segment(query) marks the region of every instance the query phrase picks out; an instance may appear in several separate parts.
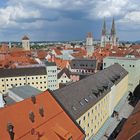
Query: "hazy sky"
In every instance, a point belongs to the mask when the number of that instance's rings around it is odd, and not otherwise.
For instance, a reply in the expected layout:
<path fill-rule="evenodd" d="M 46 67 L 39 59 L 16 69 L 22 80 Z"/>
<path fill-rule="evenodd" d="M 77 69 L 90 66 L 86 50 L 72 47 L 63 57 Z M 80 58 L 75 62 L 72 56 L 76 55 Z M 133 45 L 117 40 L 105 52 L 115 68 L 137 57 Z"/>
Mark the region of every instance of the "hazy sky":
<path fill-rule="evenodd" d="M 6 41 L 11 40 L 16 41 L 20 41 L 22 36 L 27 33 L 31 40 L 78 40 L 85 39 L 86 33 L 90 31 L 94 33 L 93 34 L 95 39 L 100 39 L 103 18 L 106 17 L 108 29 L 109 33 L 112 19 L 114 17 L 116 22 L 117 34 L 120 40 L 140 40 L 140 0 L 0 0 L 0 41 Z"/>

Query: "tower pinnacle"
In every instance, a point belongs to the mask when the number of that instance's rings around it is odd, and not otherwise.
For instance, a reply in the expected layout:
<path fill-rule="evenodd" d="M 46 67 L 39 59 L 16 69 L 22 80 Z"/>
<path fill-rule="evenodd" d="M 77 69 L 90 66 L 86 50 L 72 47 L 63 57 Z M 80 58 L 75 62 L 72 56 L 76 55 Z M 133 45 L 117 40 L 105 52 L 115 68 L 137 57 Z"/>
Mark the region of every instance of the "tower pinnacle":
<path fill-rule="evenodd" d="M 111 34 L 112 36 L 116 34 L 115 25 L 115 21 L 113 17 L 112 23 Z"/>
<path fill-rule="evenodd" d="M 106 22 L 105 18 L 104 18 L 102 31 L 102 35 L 106 35 Z"/>

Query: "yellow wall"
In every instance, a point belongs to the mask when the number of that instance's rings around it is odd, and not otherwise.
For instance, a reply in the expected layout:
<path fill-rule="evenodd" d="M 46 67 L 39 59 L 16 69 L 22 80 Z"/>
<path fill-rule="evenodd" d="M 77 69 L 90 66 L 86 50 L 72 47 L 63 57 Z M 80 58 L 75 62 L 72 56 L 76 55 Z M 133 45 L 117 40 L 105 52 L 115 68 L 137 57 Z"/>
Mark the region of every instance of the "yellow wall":
<path fill-rule="evenodd" d="M 27 84 L 39 89 L 39 90 L 43 91 L 47 90 L 48 86 L 47 85 L 47 75 L 37 75 L 35 76 L 26 76 L 14 77 L 0 78 L 0 91 L 1 93 L 5 93 L 7 89 L 12 88 L 14 86 L 16 87 L 25 85 L 26 84 Z"/>
<path fill-rule="evenodd" d="M 82 127 L 83 130 L 85 130 L 86 138 L 86 140 L 90 139 L 91 137 L 92 136 L 96 134 L 110 116 L 109 110 L 110 112 L 110 107 L 114 106 L 115 107 L 127 91 L 128 85 L 128 74 L 126 77 L 121 80 L 118 84 L 114 86 L 115 90 L 116 91 L 111 91 L 97 103 L 84 114 L 79 118 L 76 120 L 78 124 Z M 115 100 L 111 101 L 109 100 L 111 99 L 110 96 L 114 96 Z M 111 103 L 113 104 L 110 104 Z"/>
<path fill-rule="evenodd" d="M 114 97 L 115 95 L 115 100 L 112 102 L 114 102 L 114 106 L 116 106 L 121 99 L 127 91 L 128 89 L 128 75 L 120 81 L 116 86 L 116 92 L 113 93 L 115 93 Z"/>
<path fill-rule="evenodd" d="M 101 127 L 109 116 L 109 94 L 108 94 L 103 98 L 91 108 L 84 114 L 78 119 L 77 118 L 77 123 L 79 123 L 79 124 L 85 131 L 87 136 L 86 139 L 89 139 L 92 135 L 97 133 L 97 132 Z M 85 116 L 85 121 L 84 119 Z"/>

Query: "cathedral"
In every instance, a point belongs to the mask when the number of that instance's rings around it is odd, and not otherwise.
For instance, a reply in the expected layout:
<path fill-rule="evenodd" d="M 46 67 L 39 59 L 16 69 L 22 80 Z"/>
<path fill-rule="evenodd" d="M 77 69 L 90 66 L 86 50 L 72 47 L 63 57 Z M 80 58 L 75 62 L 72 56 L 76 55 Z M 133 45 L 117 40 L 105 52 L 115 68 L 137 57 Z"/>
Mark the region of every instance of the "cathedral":
<path fill-rule="evenodd" d="M 105 19 L 104 19 L 102 31 L 101 42 L 101 46 L 102 48 L 107 46 L 106 45 L 106 44 L 110 44 L 112 47 L 113 49 L 113 47 L 118 45 L 118 39 L 116 35 L 115 22 L 113 17 L 112 25 L 110 34 L 109 32 L 108 34 L 106 28 L 106 23 Z"/>

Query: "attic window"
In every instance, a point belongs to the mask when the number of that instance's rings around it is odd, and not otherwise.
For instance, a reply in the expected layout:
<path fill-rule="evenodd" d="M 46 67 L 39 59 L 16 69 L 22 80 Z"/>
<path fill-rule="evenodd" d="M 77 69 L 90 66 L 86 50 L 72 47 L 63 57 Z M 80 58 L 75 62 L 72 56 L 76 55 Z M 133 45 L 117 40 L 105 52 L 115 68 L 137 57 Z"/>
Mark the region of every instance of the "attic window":
<path fill-rule="evenodd" d="M 75 112 L 77 110 L 75 106 L 72 106 L 72 108 Z"/>
<path fill-rule="evenodd" d="M 80 105 L 84 106 L 82 105 L 84 105 L 82 101 L 80 101 Z"/>
<path fill-rule="evenodd" d="M 88 98 L 93 99 L 93 96 L 91 95 L 88 96 L 90 97 Z"/>
<path fill-rule="evenodd" d="M 85 98 L 85 100 L 88 104 L 88 99 Z"/>

